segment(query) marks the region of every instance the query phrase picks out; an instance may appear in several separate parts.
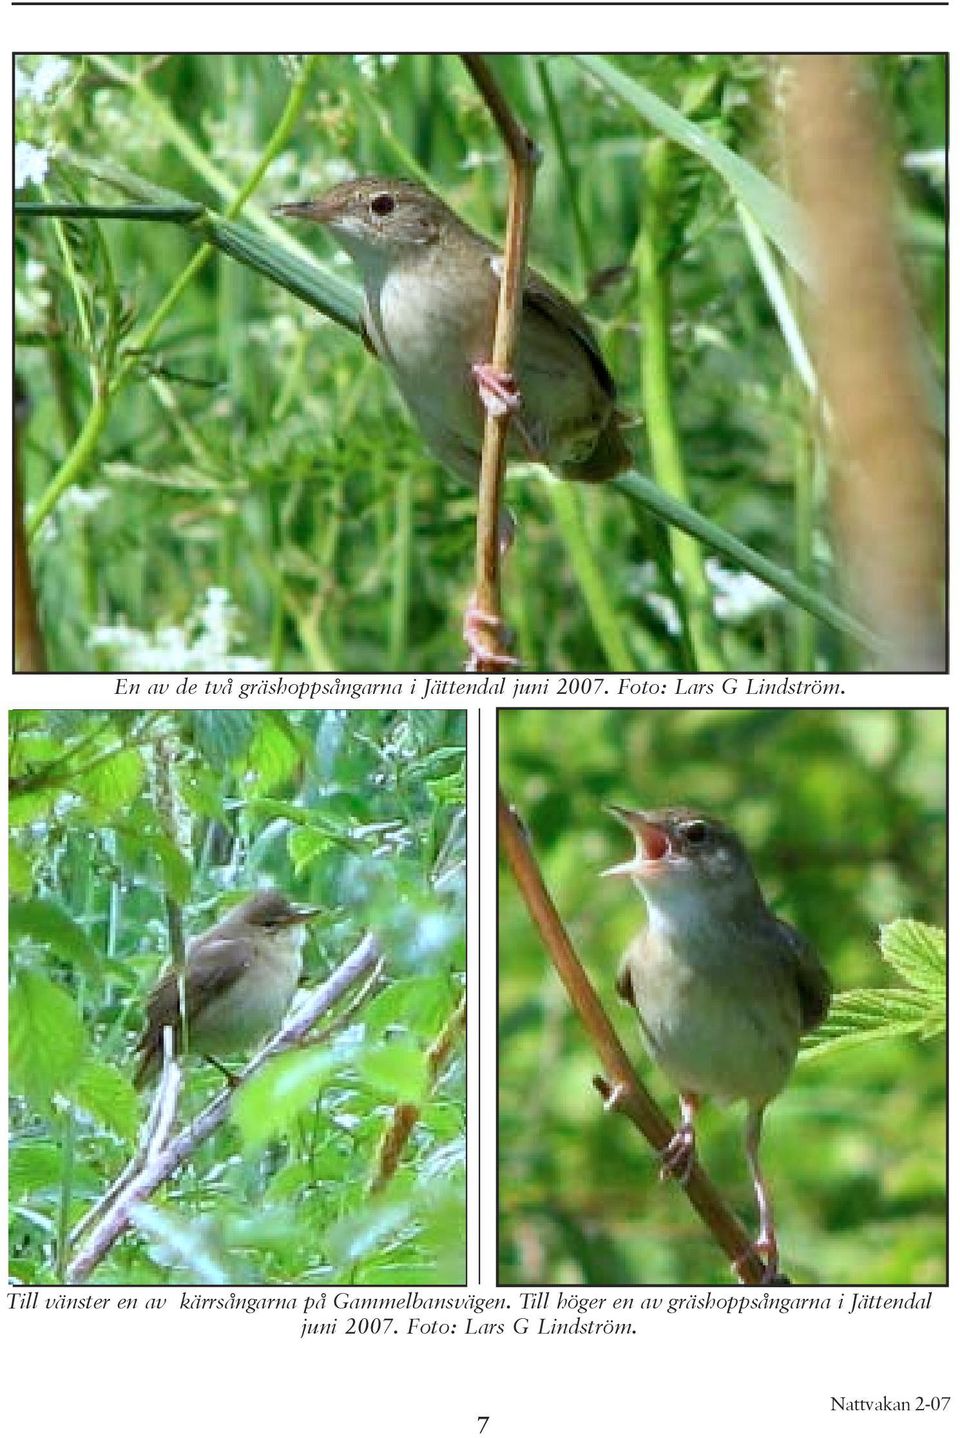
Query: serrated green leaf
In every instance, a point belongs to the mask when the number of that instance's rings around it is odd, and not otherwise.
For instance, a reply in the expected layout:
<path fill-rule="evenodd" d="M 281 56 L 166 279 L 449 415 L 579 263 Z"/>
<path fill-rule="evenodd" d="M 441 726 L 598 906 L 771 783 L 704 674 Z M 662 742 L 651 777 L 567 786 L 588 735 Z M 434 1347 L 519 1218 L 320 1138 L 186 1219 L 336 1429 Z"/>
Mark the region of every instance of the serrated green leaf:
<path fill-rule="evenodd" d="M 421 1104 L 427 1092 L 430 1078 L 426 1055 L 411 1039 L 400 1037 L 395 1040 L 365 1049 L 359 1059 L 357 1067 L 360 1076 L 368 1085 L 394 1102 Z"/>
<path fill-rule="evenodd" d="M 60 905 L 49 899 L 33 898 L 13 901 L 9 907 L 9 934 L 12 942 L 27 938 L 47 948 L 59 958 L 70 964 L 75 964 L 91 976 L 100 976 L 102 969 L 103 958 L 80 926 Z"/>
<path fill-rule="evenodd" d="M 59 1188 L 62 1180 L 63 1156 L 61 1148 L 51 1139 L 43 1140 L 14 1142 L 10 1149 L 8 1165 L 8 1198 L 10 1203 L 15 1203 L 25 1196 Z"/>
<path fill-rule="evenodd" d="M 117 1066 L 88 1057 L 82 1064 L 72 1091 L 78 1104 L 111 1131 L 130 1141 L 136 1136 L 139 1123 L 140 1104 L 132 1083 Z"/>
<path fill-rule="evenodd" d="M 921 990 L 936 997 L 944 997 L 946 990 L 946 935 L 943 929 L 909 919 L 898 919 L 880 928 L 880 945 L 882 956 L 905 980 Z"/>
<path fill-rule="evenodd" d="M 279 720 L 282 716 L 274 716 L 268 711 L 257 715 L 258 721 L 247 755 L 247 764 L 255 777 L 249 783 L 251 793 L 268 794 L 283 786 L 293 774 L 300 760 L 299 750 Z"/>
<path fill-rule="evenodd" d="M 101 761 L 82 774 L 69 780 L 69 788 L 79 796 L 101 817 L 108 817 L 129 807 L 142 791 L 146 780 L 146 771 L 142 757 L 136 750 L 125 749 Z"/>
<path fill-rule="evenodd" d="M 57 1091 L 68 1091 L 81 1066 L 86 1044 L 85 1031 L 73 1000 L 65 990 L 35 971 L 24 970 L 15 977 L 9 996 L 9 1060 L 11 1089 L 22 1094 L 37 1107 L 46 1106 Z"/>
<path fill-rule="evenodd" d="M 321 1084 L 344 1063 L 344 1054 L 339 1048 L 317 1045 L 282 1055 L 268 1063 L 258 1074 L 241 1088 L 235 1100 L 233 1116 L 240 1130 L 244 1148 L 248 1150 L 260 1147 L 276 1134 L 285 1130 L 294 1118 L 315 1102 Z"/>
<path fill-rule="evenodd" d="M 206 760 L 214 770 L 230 767 L 234 762 L 246 754 L 254 733 L 254 715 L 242 710 L 198 710 L 193 712 L 192 723 L 194 740 Z"/>
<path fill-rule="evenodd" d="M 364 1006 L 363 1021 L 368 1035 L 379 1036 L 387 1026 L 394 1025 L 407 1028 L 422 1039 L 431 1038 L 440 1030 L 450 1008 L 450 984 L 447 977 L 402 978 L 393 981 Z"/>
<path fill-rule="evenodd" d="M 298 875 L 326 850 L 330 847 L 331 842 L 328 836 L 311 827 L 304 826 L 290 830 L 287 839 L 288 852 Z"/>

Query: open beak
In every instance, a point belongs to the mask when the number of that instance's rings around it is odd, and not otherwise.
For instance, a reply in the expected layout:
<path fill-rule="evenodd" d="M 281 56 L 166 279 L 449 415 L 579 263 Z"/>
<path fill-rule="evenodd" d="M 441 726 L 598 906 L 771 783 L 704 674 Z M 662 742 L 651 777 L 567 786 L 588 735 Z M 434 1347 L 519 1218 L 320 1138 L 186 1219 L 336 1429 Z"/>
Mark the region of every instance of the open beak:
<path fill-rule="evenodd" d="M 650 866 L 656 865 L 668 855 L 670 850 L 670 835 L 662 825 L 652 822 L 646 813 L 617 806 L 605 806 L 607 810 L 630 830 L 636 841 L 636 853 L 632 859 L 606 869 L 601 873 L 601 877 L 618 876 L 634 877 Z"/>

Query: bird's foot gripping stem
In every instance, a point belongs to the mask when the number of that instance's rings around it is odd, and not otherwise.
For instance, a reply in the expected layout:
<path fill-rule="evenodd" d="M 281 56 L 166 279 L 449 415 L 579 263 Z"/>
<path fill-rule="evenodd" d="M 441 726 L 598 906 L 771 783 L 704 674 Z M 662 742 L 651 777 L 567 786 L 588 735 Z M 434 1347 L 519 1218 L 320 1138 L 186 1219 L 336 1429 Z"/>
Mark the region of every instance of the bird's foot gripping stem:
<path fill-rule="evenodd" d="M 499 616 L 487 613 L 477 606 L 476 597 L 472 596 L 464 615 L 463 636 L 470 652 L 467 668 L 467 672 L 503 672 L 520 668 L 520 661 L 510 653 L 513 637 L 512 631 Z"/>
<path fill-rule="evenodd" d="M 510 372 L 501 370 L 489 362 L 476 362 L 471 366 L 481 401 L 489 414 L 496 417 L 519 410 L 522 402 L 514 377 Z"/>

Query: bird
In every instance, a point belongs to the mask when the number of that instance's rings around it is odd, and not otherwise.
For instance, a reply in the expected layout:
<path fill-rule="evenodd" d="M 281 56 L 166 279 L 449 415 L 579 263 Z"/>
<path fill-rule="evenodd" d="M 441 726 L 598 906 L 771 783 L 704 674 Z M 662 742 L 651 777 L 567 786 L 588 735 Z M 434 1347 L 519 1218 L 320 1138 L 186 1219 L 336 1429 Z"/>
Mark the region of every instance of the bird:
<path fill-rule="evenodd" d="M 745 1148 L 761 1224 L 754 1249 L 764 1262 L 764 1283 L 779 1282 L 779 1251 L 770 1191 L 758 1157 L 766 1105 L 784 1088 L 794 1067 L 801 1036 L 817 1028 L 827 1016 L 832 992 L 830 976 L 809 941 L 769 909 L 742 841 L 730 825 L 688 806 L 643 811 L 611 805 L 609 811 L 632 832 L 637 846 L 634 857 L 603 872 L 632 878 L 646 901 L 648 922 L 625 953 L 616 984 L 618 994 L 635 1008 L 646 1050 L 680 1093 L 681 1122 L 662 1154 L 661 1178 L 689 1179 L 696 1150 L 695 1118 L 704 1097 L 722 1103 L 746 1100 Z"/>
<path fill-rule="evenodd" d="M 146 1023 L 137 1045 L 136 1087 L 140 1087 L 156 1073 L 162 1064 L 164 1028 L 172 1028 L 175 1053 L 188 1050 L 201 1054 L 231 1078 L 215 1058 L 248 1049 L 280 1025 L 297 990 L 301 974 L 301 957 L 306 924 L 323 911 L 317 907 L 296 905 L 277 888 L 265 888 L 229 910 L 219 922 L 193 939 L 187 947 L 185 968 L 170 967 L 161 976 L 146 1001 Z"/>
<path fill-rule="evenodd" d="M 440 197 L 418 182 L 394 177 L 366 176 L 341 182 L 315 199 L 278 205 L 275 213 L 322 224 L 357 266 L 363 285 L 362 333 L 366 346 L 385 364 L 431 452 L 453 473 L 475 484 L 478 478 L 486 411 L 512 412 L 507 458 L 542 461 L 563 478 L 593 483 L 611 479 L 633 462 L 621 431 L 630 418 L 618 407 L 616 385 L 588 321 L 576 306 L 532 268 L 525 270 L 514 374 L 498 373 L 490 363 L 503 261 L 494 244 L 462 220 Z M 507 549 L 512 535 L 512 522 L 501 517 L 501 548 Z"/>

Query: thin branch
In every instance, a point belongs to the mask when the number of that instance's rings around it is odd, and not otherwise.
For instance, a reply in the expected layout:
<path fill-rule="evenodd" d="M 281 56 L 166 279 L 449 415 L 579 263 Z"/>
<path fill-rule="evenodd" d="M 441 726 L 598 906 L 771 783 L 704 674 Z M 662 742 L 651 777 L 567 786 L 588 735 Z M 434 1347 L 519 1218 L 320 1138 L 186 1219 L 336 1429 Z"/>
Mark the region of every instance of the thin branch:
<path fill-rule="evenodd" d="M 462 59 L 489 110 L 507 150 L 509 169 L 509 195 L 504 254 L 491 364 L 499 373 L 511 373 L 522 307 L 523 286 L 535 172 L 540 157 L 538 147 L 516 118 L 485 60 L 477 54 L 463 54 Z M 508 407 L 501 413 L 486 412 L 478 504 L 475 604 L 489 627 L 491 658 L 477 657 L 476 670 L 493 673 L 514 666 L 510 656 L 502 652 L 500 561 L 501 532 L 500 521 L 502 489 L 511 412 Z"/>
<path fill-rule="evenodd" d="M 498 790 L 498 830 L 500 842 L 522 896 L 570 998 L 600 1058 L 606 1075 L 593 1080 L 606 1108 L 621 1113 L 629 1119 L 657 1153 L 661 1153 L 673 1135 L 673 1126 L 638 1078 L 582 966 L 542 880 L 538 866 L 516 814 Z M 687 1198 L 731 1261 L 742 1283 L 759 1286 L 764 1280 L 764 1264 L 754 1249 L 750 1236 L 696 1160 L 684 1188 Z"/>
<path fill-rule="evenodd" d="M 147 1198 L 182 1165 L 193 1152 L 225 1122 L 230 1112 L 236 1091 L 259 1071 L 268 1060 L 297 1046 L 317 1021 L 355 985 L 362 980 L 375 968 L 381 957 L 380 941 L 368 933 L 353 951 L 325 982 L 309 993 L 276 1033 L 259 1051 L 231 1085 L 221 1090 L 199 1115 L 158 1150 L 156 1144 L 150 1144 L 151 1155 L 95 1226 L 84 1248 L 73 1257 L 66 1271 L 66 1281 L 76 1283 L 87 1279 L 132 1222 L 131 1209 Z"/>

